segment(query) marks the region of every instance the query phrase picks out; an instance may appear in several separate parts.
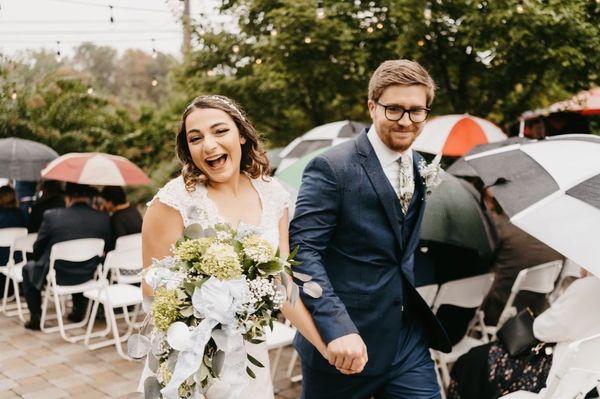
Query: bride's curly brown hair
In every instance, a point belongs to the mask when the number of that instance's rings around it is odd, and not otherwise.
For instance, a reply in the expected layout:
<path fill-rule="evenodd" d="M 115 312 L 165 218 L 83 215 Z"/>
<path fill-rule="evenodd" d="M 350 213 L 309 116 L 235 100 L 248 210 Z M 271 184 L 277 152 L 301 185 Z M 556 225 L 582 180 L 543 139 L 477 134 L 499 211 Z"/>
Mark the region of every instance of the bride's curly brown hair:
<path fill-rule="evenodd" d="M 186 108 L 182 116 L 176 140 L 177 155 L 182 163 L 182 174 L 187 192 L 194 191 L 198 183 L 206 184 L 208 177 L 193 161 L 188 145 L 185 124 L 187 116 L 196 109 L 215 109 L 222 110 L 230 116 L 238 128 L 240 135 L 246 139 L 245 143 L 241 145 L 241 155 L 240 170 L 252 178 L 264 177 L 269 176 L 270 172 L 269 162 L 261 138 L 240 106 L 228 97 L 217 95 L 203 95 L 195 98 Z"/>

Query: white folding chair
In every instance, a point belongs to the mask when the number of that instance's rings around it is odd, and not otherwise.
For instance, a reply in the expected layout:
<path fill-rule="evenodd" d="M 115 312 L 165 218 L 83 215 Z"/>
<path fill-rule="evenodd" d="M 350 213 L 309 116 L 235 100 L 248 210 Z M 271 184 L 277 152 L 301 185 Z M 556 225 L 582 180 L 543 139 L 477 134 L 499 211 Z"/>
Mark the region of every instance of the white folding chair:
<path fill-rule="evenodd" d="M 140 232 L 135 234 L 128 235 L 122 236 L 117 238 L 115 244 L 115 250 L 119 251 L 132 249 L 141 248 L 142 244 L 142 237 Z"/>
<path fill-rule="evenodd" d="M 562 261 L 558 260 L 521 270 L 513 284 L 510 295 L 498 320 L 497 326 L 485 326 L 485 331 L 495 339 L 497 330 L 511 317 L 516 314 L 516 310 L 513 305 L 517 294 L 521 291 L 527 291 L 544 294 L 550 294 L 554 289 L 556 281 L 561 271 Z"/>
<path fill-rule="evenodd" d="M 27 235 L 27 228 L 16 228 L 6 228 L 0 229 L 0 247 L 4 248 L 8 248 L 9 252 L 6 264 L 0 266 L 0 274 L 5 275 L 5 282 L 4 293 L 2 303 L 2 311 L 4 314 L 7 310 L 6 305 L 7 301 L 12 301 L 15 295 L 8 297 L 9 282 L 10 278 L 8 277 L 9 271 L 11 271 L 14 265 L 14 244 L 16 239 Z"/>
<path fill-rule="evenodd" d="M 572 398 L 583 399 L 587 392 L 591 391 L 594 387 L 600 387 L 600 333 L 572 343 L 571 343 L 559 364 L 556 367 L 556 372 L 551 376 L 547 382 L 547 388 L 538 393 L 519 391 L 511 393 L 502 397 L 508 399 L 525 399 L 529 398 L 546 399 L 555 399 Z"/>
<path fill-rule="evenodd" d="M 272 350 L 276 350 L 275 358 L 271 366 L 271 378 L 274 379 L 280 360 L 284 348 L 288 346 L 292 346 L 294 337 L 296 333 L 296 330 L 287 320 L 283 323 L 276 321 L 273 324 L 273 328 L 272 332 L 268 327 L 266 330 L 266 343 L 269 351 Z M 294 382 L 301 380 L 301 375 L 298 379 L 298 376 L 292 377 L 293 369 L 298 356 L 294 349 L 286 372 L 286 378 L 288 378 Z"/>
<path fill-rule="evenodd" d="M 47 277 L 47 285 L 43 303 L 40 325 L 42 331 L 47 333 L 51 332 L 60 331 L 62 338 L 69 342 L 75 342 L 84 337 L 67 337 L 66 330 L 85 326 L 88 322 L 91 304 L 88 305 L 85 315 L 84 320 L 80 322 L 67 324 L 63 324 L 63 307 L 60 298 L 69 295 L 83 293 L 87 290 L 99 287 L 101 282 L 97 278 L 100 274 L 100 270 L 101 264 L 98 265 L 96 272 L 93 278 L 81 284 L 73 285 L 59 285 L 56 280 L 55 261 L 60 260 L 75 262 L 82 262 L 93 258 L 102 256 L 105 244 L 103 239 L 91 238 L 65 241 L 53 245 L 50 254 L 50 262 L 49 271 Z M 46 321 L 50 296 L 53 297 L 56 314 L 58 322 L 58 326 L 52 327 L 46 327 Z"/>
<path fill-rule="evenodd" d="M 447 282 L 441 285 L 433 306 L 433 312 L 436 313 L 442 305 L 451 305 L 464 308 L 477 308 L 476 314 L 471 323 L 479 323 L 483 328 L 483 314 L 479 309 L 493 282 L 493 275 L 488 273 L 483 275 L 457 280 Z M 487 336 L 480 340 L 466 335 L 454 346 L 449 354 L 433 350 L 432 356 L 441 374 L 442 380 L 444 387 L 448 386 L 450 379 L 448 364 L 455 362 L 460 356 L 469 351 L 473 347 L 478 346 L 487 342 Z"/>
<path fill-rule="evenodd" d="M 142 269 L 142 257 L 141 248 L 134 248 L 126 250 L 112 250 L 106 256 L 103 274 L 100 287 L 84 291 L 84 295 L 92 302 L 92 310 L 85 336 L 84 344 L 89 350 L 93 350 L 114 344 L 120 356 L 129 360 L 128 356 L 123 352 L 122 343 L 129 338 L 133 330 L 139 310 L 143 300 L 141 288 L 122 281 L 126 278 L 133 277 L 128 275 L 121 277 L 120 270 L 138 271 Z M 103 305 L 107 327 L 99 333 L 92 333 L 99 304 Z M 128 327 L 127 332 L 122 336 L 120 336 L 114 309 L 121 307 Z M 105 336 L 112 331 L 113 338 L 91 344 L 89 340 L 93 337 Z M 108 277 L 109 271 L 116 280 L 116 284 L 109 284 Z M 127 306 L 134 306 L 133 314 L 130 319 Z M 141 277 L 137 277 L 140 282 Z"/>
<path fill-rule="evenodd" d="M 439 287 L 439 285 L 437 284 L 428 284 L 430 285 L 419 286 L 421 287 L 416 287 L 417 292 L 418 292 L 427 304 L 431 307 L 433 306 Z"/>
<path fill-rule="evenodd" d="M 25 322 L 24 312 L 28 312 L 27 308 L 22 306 L 20 295 L 19 284 L 23 281 L 22 270 L 27 261 L 26 254 L 33 252 L 33 245 L 37 238 L 37 233 L 32 233 L 25 236 L 21 236 L 14 241 L 13 254 L 19 252 L 22 254 L 22 261 L 14 265 L 12 258 L 7 264 L 4 273 L 6 278 L 4 295 L 2 303 L 2 311 L 7 316 L 13 316 L 17 315 L 21 321 Z M 13 290 L 15 302 L 14 306 L 10 306 L 7 304 L 8 296 L 8 291 L 9 281 L 12 281 Z"/>

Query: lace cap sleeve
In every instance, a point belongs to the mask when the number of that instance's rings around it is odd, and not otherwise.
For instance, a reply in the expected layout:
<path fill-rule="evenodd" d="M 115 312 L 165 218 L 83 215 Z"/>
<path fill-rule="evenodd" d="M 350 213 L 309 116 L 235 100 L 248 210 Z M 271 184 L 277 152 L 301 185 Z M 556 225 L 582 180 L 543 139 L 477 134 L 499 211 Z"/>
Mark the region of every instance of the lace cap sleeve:
<path fill-rule="evenodd" d="M 290 209 L 291 203 L 291 194 L 283 185 L 277 178 L 273 178 L 269 185 L 271 186 L 271 194 L 273 198 L 275 210 L 275 214 L 278 221 L 281 217 L 285 209 Z"/>
<path fill-rule="evenodd" d="M 184 199 L 189 195 L 186 190 L 184 185 L 183 178 L 180 176 L 170 181 L 158 191 L 152 199 L 146 204 L 148 207 L 157 202 L 160 202 L 168 206 L 177 210 L 181 215 L 184 220 L 184 224 L 187 220 L 187 212 Z"/>

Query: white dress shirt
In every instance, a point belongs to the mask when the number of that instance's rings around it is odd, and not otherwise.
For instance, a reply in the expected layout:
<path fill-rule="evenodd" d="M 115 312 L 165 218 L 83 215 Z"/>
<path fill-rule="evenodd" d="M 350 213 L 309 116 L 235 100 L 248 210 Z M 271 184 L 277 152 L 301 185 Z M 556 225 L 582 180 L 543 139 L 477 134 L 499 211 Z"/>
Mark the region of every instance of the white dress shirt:
<path fill-rule="evenodd" d="M 408 170 L 410 173 L 410 179 L 414 181 L 413 153 L 411 148 L 408 149 L 402 152 L 397 152 L 389 148 L 380 138 L 373 124 L 367 134 L 369 140 L 386 176 L 398 197 L 400 197 L 400 194 L 398 185 L 400 170 L 400 164 L 396 161 L 401 157 L 408 157 L 410 166 Z"/>

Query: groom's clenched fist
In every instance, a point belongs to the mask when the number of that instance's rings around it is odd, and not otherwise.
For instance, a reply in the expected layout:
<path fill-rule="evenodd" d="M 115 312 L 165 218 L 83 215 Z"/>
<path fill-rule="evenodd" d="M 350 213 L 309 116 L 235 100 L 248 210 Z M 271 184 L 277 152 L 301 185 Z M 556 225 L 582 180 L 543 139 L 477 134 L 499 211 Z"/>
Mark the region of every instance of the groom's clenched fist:
<path fill-rule="evenodd" d="M 328 357 L 329 363 L 337 368 L 341 373 L 348 374 L 360 373 L 363 369 L 368 360 L 367 349 L 360 335 L 354 333 L 340 337 L 330 342 L 327 347 Z"/>

